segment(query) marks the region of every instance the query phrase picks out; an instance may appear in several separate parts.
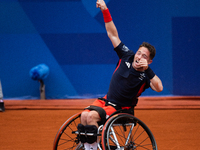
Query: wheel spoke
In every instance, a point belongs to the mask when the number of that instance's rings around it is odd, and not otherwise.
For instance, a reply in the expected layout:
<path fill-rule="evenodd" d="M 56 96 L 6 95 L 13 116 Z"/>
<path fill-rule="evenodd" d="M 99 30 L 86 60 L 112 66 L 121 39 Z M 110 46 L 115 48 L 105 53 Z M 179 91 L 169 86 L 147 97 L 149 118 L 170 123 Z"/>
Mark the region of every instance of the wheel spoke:
<path fill-rule="evenodd" d="M 115 149 L 119 149 L 146 150 L 157 150 L 157 146 L 155 142 L 155 140 L 151 132 L 147 126 L 145 124 L 135 117 L 131 115 L 125 114 L 124 114 L 117 116 L 117 115 L 112 117 L 114 118 L 110 118 L 106 124 L 107 127 L 105 127 L 103 128 L 109 131 L 103 133 L 109 134 L 106 139 L 107 139 L 104 145 L 105 146 L 106 144 L 108 150 Z M 111 133 L 111 131 L 112 127 L 114 129 Z M 114 138 L 113 133 L 115 136 Z M 120 122 L 121 120 L 121 124 Z"/>

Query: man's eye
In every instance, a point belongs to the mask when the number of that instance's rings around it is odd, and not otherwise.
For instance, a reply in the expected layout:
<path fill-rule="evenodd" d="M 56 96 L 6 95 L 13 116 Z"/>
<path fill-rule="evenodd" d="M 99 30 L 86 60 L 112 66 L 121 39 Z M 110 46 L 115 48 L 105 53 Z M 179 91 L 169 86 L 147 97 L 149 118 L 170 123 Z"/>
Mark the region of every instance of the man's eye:
<path fill-rule="evenodd" d="M 145 55 L 142 56 L 144 57 L 142 58 L 147 59 L 147 56 Z"/>
<path fill-rule="evenodd" d="M 137 52 L 137 55 L 140 55 L 140 52 Z"/>

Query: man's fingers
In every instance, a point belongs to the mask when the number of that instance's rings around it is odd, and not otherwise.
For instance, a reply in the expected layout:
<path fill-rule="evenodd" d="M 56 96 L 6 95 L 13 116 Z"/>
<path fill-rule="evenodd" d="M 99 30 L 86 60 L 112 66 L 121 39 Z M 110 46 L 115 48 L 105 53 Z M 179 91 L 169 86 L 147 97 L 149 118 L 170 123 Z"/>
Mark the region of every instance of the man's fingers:
<path fill-rule="evenodd" d="M 100 2 L 101 1 L 97 0 L 96 5 L 97 8 L 100 8 L 101 6 Z"/>
<path fill-rule="evenodd" d="M 139 63 L 141 67 L 145 68 L 144 69 L 145 71 L 148 67 L 148 63 L 146 59 L 141 59 Z"/>

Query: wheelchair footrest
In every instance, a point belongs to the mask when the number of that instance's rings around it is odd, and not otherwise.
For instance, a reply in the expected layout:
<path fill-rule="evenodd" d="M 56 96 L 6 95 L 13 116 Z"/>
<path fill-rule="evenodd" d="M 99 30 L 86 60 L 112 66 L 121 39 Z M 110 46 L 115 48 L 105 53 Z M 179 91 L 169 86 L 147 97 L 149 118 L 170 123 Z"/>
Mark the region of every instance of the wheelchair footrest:
<path fill-rule="evenodd" d="M 80 135 L 91 136 L 101 136 L 101 134 L 93 133 L 82 132 L 76 131 L 72 131 L 72 134 Z"/>

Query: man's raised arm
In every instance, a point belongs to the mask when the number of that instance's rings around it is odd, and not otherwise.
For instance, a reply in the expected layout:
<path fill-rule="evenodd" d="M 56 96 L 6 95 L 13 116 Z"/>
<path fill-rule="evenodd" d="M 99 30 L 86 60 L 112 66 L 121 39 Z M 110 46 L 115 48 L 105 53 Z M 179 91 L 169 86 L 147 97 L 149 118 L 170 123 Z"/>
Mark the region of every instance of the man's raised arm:
<path fill-rule="evenodd" d="M 113 21 L 110 13 L 109 10 L 106 5 L 104 1 L 105 0 L 97 0 L 96 4 L 97 8 L 100 8 L 103 14 L 103 18 L 104 18 L 105 25 L 108 37 L 109 37 L 112 43 L 114 48 L 118 46 L 121 42 L 120 38 L 119 40 L 118 32 L 115 25 Z"/>

